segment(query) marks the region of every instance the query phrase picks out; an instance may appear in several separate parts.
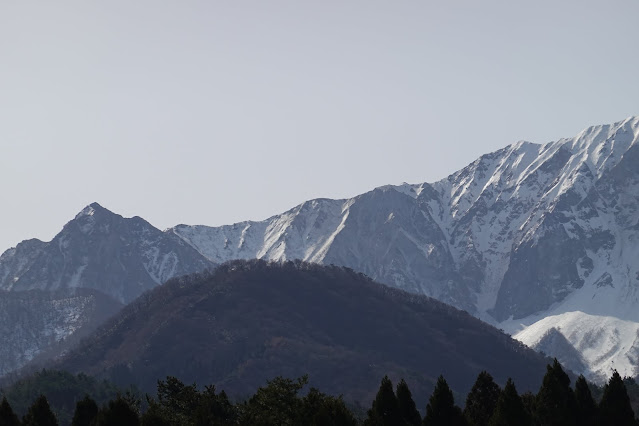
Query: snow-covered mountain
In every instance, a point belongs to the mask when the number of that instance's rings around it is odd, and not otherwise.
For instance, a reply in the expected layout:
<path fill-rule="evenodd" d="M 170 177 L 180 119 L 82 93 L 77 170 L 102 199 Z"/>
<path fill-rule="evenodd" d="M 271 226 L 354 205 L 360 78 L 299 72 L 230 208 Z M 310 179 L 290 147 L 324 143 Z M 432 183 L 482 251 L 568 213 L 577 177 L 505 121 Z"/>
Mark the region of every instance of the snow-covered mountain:
<path fill-rule="evenodd" d="M 47 243 L 37 240 L 24 241 L 0 256 L 0 290 L 17 291 L 34 289 L 51 290 L 70 288 L 88 288 L 97 290 L 123 303 L 130 302 L 143 292 L 160 284 L 173 277 L 202 270 L 213 265 L 181 239 L 170 233 L 163 233 L 139 217 L 124 218 L 94 203 L 85 208 L 72 220 L 65 225 L 62 231 Z"/>
<path fill-rule="evenodd" d="M 590 127 L 575 137 L 542 145 L 520 142 L 484 156 L 440 182 L 383 187 L 347 200 L 318 199 L 306 202 L 289 211 L 260 222 L 244 222 L 221 227 L 179 225 L 170 230 L 216 264 L 233 258 L 294 259 L 348 266 L 389 285 L 430 296 L 466 310 L 513 333 L 524 342 L 567 360 L 570 352 L 573 366 L 583 364 L 582 371 L 593 377 L 608 376 L 612 367 L 624 374 L 637 374 L 639 342 L 637 329 L 627 325 L 639 321 L 639 118 L 630 118 L 616 124 Z"/>
<path fill-rule="evenodd" d="M 183 241 L 170 233 L 163 233 L 139 217 L 126 219 L 94 203 L 84 209 L 50 242 L 35 240 L 24 241 L 0 256 L 0 334 L 3 344 L 0 354 L 0 376 L 7 373 L 38 357 L 56 356 L 93 330 L 122 306 L 134 299 L 143 292 L 160 284 L 172 277 L 202 270 L 213 265 Z"/>
<path fill-rule="evenodd" d="M 542 145 L 520 142 L 483 156 L 451 176 L 434 183 L 389 185 L 346 200 L 311 199 L 284 213 L 262 221 L 250 221 L 219 227 L 180 225 L 162 232 L 139 217 L 125 219 L 93 203 L 82 211 L 50 243 L 28 240 L 0 255 L 0 290 L 12 291 L 86 288 L 98 290 L 123 303 L 172 277 L 201 270 L 231 259 L 302 260 L 350 267 L 388 285 L 416 293 L 425 294 L 465 310 L 509 332 L 528 345 L 556 356 L 575 370 L 596 379 L 609 376 L 612 367 L 626 375 L 639 375 L 639 116 L 616 123 L 588 128 L 575 137 Z"/>

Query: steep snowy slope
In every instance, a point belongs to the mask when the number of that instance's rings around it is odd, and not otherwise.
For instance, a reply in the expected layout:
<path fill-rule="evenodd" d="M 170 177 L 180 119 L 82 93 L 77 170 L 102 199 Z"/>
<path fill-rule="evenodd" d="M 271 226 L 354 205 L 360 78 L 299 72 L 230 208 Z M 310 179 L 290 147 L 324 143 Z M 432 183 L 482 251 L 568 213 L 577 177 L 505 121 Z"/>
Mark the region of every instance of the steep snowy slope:
<path fill-rule="evenodd" d="M 603 382 L 610 377 L 611 369 L 615 369 L 628 375 L 635 375 L 637 366 L 639 362 L 639 322 L 621 319 L 613 316 L 588 314 L 581 311 L 572 311 L 548 316 L 534 323 L 520 332 L 514 335 L 515 338 L 540 351 L 558 358 L 569 368 L 575 371 L 588 371 L 591 379 L 595 381 Z"/>
<path fill-rule="evenodd" d="M 175 276 L 202 270 L 213 265 L 180 239 L 170 234 L 161 232 L 139 217 L 126 219 L 94 203 L 84 209 L 72 220 L 48 243 L 35 240 L 24 241 L 0 256 L 0 290 L 19 291 L 35 289 L 48 290 L 71 288 L 90 288 L 95 289 L 123 303 L 128 303 L 143 292 Z"/>
<path fill-rule="evenodd" d="M 573 311 L 637 322 L 639 277 L 639 248 L 639 118 L 630 118 L 619 123 L 591 127 L 573 138 L 541 145 L 521 142 L 484 156 L 448 178 L 432 184 L 386 186 L 347 200 L 313 200 L 263 222 L 248 222 L 217 228 L 180 225 L 170 230 L 215 263 L 234 258 L 294 259 L 349 266 L 387 284 L 413 292 L 426 294 L 461 308 L 515 333 L 552 313 L 559 315 Z M 617 328 L 605 329 L 592 320 L 592 327 L 582 333 L 562 334 L 568 344 L 583 351 L 584 340 L 596 336 L 589 344 L 602 350 Z M 585 356 L 586 374 L 608 373 L 614 362 Z M 632 343 L 625 339 L 620 350 L 630 360 L 619 372 L 633 375 L 636 363 L 632 357 Z M 552 327 L 550 322 L 537 324 L 534 339 L 519 335 L 525 343 L 534 344 Z M 579 316 L 566 316 L 568 324 L 578 323 Z"/>
<path fill-rule="evenodd" d="M 454 263 L 440 227 L 416 201 L 417 193 L 411 189 L 409 194 L 398 191 L 396 187 L 386 186 L 348 200 L 315 200 L 304 203 L 285 213 L 262 222 L 246 222 L 218 228 L 180 225 L 170 230 L 185 240 L 210 260 L 218 263 L 231 259 L 258 258 L 272 260 L 300 259 L 311 262 L 348 266 L 384 282 L 409 291 L 433 296 L 472 311 L 468 287 L 475 284 L 465 281 L 454 269 Z"/>
<path fill-rule="evenodd" d="M 628 132 L 618 132 L 616 138 L 609 138 L 608 143 L 595 152 L 614 159 L 614 166 L 600 173 L 598 181 L 585 191 L 585 196 L 569 210 L 564 210 L 563 227 L 571 240 L 580 242 L 581 256 L 576 263 L 578 277 L 583 283 L 581 287 L 544 314 L 554 316 L 554 321 L 535 315 L 526 318 L 518 324 L 513 322 L 505 327 L 514 332 L 526 325 L 533 324 L 526 330 L 516 335 L 519 339 L 533 347 L 542 345 L 546 331 L 553 329 L 560 333 L 581 353 L 594 377 L 608 377 L 611 369 L 615 368 L 623 374 L 639 375 L 639 272 L 639 169 L 639 151 L 635 125 L 634 134 Z M 608 151 L 619 145 L 628 148 L 620 158 L 616 158 Z"/>

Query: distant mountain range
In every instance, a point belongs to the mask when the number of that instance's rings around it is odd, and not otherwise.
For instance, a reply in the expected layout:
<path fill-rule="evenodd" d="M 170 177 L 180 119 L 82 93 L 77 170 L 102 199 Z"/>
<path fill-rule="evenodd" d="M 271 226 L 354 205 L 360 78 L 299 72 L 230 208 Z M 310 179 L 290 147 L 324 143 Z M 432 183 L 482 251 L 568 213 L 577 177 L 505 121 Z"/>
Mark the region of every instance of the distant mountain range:
<path fill-rule="evenodd" d="M 555 356 L 571 368 L 596 380 L 608 377 L 613 367 L 626 376 L 638 374 L 639 357 L 639 117 L 612 124 L 588 128 L 575 137 L 542 145 L 520 142 L 481 157 L 463 169 L 438 182 L 381 187 L 347 200 L 314 199 L 267 220 L 216 227 L 180 225 L 162 232 L 139 218 L 125 219 L 95 204 L 87 207 L 50 242 L 26 241 L 0 256 L 0 288 L 10 291 L 32 289 L 93 288 L 123 303 L 175 276 L 208 268 L 232 259 L 301 260 L 322 264 L 346 266 L 393 287 L 436 298 L 506 330 L 525 343 Z"/>
<path fill-rule="evenodd" d="M 298 377 L 308 373 L 312 385 L 331 393 L 367 405 L 374 397 L 382 377 L 387 374 L 395 380 L 406 378 L 418 400 L 427 400 L 439 375 L 444 374 L 450 385 L 463 396 L 468 392 L 479 372 L 488 369 L 502 385 L 508 377 L 514 377 L 520 390 L 538 390 L 548 360 L 507 335 L 463 312 L 430 298 L 399 291 L 374 282 L 366 276 L 344 268 L 296 262 L 274 263 L 251 259 L 224 264 L 211 273 L 174 279 L 137 299 L 53 367 L 73 372 L 82 372 L 122 384 L 134 383 L 144 391 L 154 392 L 158 379 L 170 374 L 177 375 L 187 383 L 212 384 L 233 396 L 246 396 L 275 376 Z"/>
<path fill-rule="evenodd" d="M 588 128 L 575 137 L 542 145 L 520 142 L 486 155 L 440 182 L 383 187 L 347 200 L 312 200 L 263 222 L 246 222 L 220 227 L 179 225 L 171 230 L 214 263 L 236 258 L 293 259 L 348 266 L 388 285 L 432 297 L 463 309 L 514 334 L 524 342 L 559 357 L 572 368 L 596 380 L 608 377 L 612 367 L 627 375 L 636 375 L 639 360 L 639 119 L 631 118 L 618 123 Z"/>

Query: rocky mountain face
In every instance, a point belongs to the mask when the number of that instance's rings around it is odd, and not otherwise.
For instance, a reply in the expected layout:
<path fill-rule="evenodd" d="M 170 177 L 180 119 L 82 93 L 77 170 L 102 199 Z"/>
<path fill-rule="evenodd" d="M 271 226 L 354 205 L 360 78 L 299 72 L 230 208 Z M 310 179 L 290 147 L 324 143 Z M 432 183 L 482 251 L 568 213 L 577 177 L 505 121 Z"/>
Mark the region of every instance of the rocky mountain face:
<path fill-rule="evenodd" d="M 440 182 L 382 187 L 348 200 L 312 200 L 262 222 L 244 222 L 222 227 L 180 225 L 170 230 L 213 262 L 253 258 L 274 260 L 295 259 L 352 267 L 385 284 L 416 293 L 425 294 L 468 311 L 515 334 L 551 314 L 561 314 L 573 311 L 639 322 L 638 296 L 639 280 L 639 136 L 639 118 L 631 118 L 616 124 L 590 127 L 575 137 L 542 145 L 521 142 L 486 155 Z M 632 356 L 639 344 L 618 339 L 613 357 L 605 347 L 607 339 L 615 335 L 615 329 L 603 330 L 595 328 L 564 336 L 583 359 L 577 360 L 588 367 L 583 373 L 607 378 L 613 365 L 625 374 L 636 374 L 636 358 Z M 538 343 L 520 334 L 522 340 L 534 346 Z"/>
<path fill-rule="evenodd" d="M 232 259 L 301 260 L 321 264 L 347 266 L 382 283 L 414 293 L 427 295 L 464 310 L 511 333 L 526 344 L 552 354 L 593 379 L 609 377 L 611 367 L 626 375 L 638 375 L 639 355 L 639 175 L 639 117 L 612 124 L 590 127 L 576 136 L 542 145 L 520 142 L 483 156 L 459 171 L 438 182 L 381 187 L 347 200 L 314 199 L 264 221 L 248 221 L 220 227 L 179 225 L 162 233 L 140 218 L 125 219 L 95 204 L 87 207 L 49 243 L 31 239 L 0 255 L 0 290 L 17 291 L 32 289 L 93 288 L 125 303 L 174 276 L 201 270 Z"/>
<path fill-rule="evenodd" d="M 80 212 L 75 218 L 65 225 L 62 231 L 50 242 L 46 243 L 36 240 L 26 241 L 7 251 L 0 258 L 0 289 L 8 291 L 20 291 L 33 289 L 50 290 L 73 288 L 88 288 L 97 290 L 125 304 L 131 301 L 141 294 L 173 277 L 203 270 L 214 265 L 176 235 L 161 232 L 140 217 L 124 218 L 94 203 Z"/>
<path fill-rule="evenodd" d="M 451 387 L 462 395 L 466 394 L 480 371 L 488 370 L 500 384 L 512 376 L 521 392 L 538 389 L 549 360 L 491 326 L 463 312 L 430 298 L 389 288 L 349 269 L 300 262 L 270 263 L 258 260 L 226 262 L 211 273 L 175 279 L 141 296 L 53 367 L 73 372 L 82 372 L 123 384 L 134 383 L 144 391 L 153 392 L 159 378 L 177 374 L 185 383 L 212 384 L 233 396 L 246 396 L 275 376 L 298 377 L 308 373 L 312 385 L 336 395 L 343 394 L 347 400 L 364 402 L 373 399 L 382 376 L 389 375 L 396 382 L 401 376 L 407 380 L 416 400 L 427 400 L 439 374 L 444 374 Z"/>
<path fill-rule="evenodd" d="M 24 241 L 0 256 L 0 297 L 3 346 L 0 352 L 0 376 L 19 367 L 39 356 L 57 356 L 82 336 L 87 334 L 121 307 L 141 294 L 173 277 L 203 270 L 214 265 L 183 241 L 170 233 L 163 233 L 139 217 L 126 219 L 94 203 L 84 209 L 50 242 L 35 240 Z"/>
<path fill-rule="evenodd" d="M 122 304 L 98 292 L 86 289 L 47 291 L 35 290 L 12 292 L 0 291 L 0 298 L 0 360 L 0 376 L 7 374 L 38 358 L 59 356 L 96 328 L 96 327 L 121 309 Z"/>

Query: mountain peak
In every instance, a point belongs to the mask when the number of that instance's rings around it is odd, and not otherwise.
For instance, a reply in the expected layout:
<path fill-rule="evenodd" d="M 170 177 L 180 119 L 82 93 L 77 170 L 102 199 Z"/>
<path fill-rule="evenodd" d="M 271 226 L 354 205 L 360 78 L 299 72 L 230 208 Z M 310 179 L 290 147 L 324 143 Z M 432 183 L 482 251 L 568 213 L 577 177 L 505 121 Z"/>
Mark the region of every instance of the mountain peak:
<path fill-rule="evenodd" d="M 87 234 L 93 233 L 95 229 L 100 229 L 105 232 L 108 232 L 110 223 L 123 219 L 121 215 L 116 214 L 105 208 L 96 202 L 93 202 L 81 210 L 70 222 L 65 225 L 65 229 L 79 229 L 82 233 Z M 66 228 L 70 226 L 72 228 Z"/>
<path fill-rule="evenodd" d="M 109 210 L 103 207 L 98 203 L 97 202 L 93 202 L 82 209 L 75 217 L 75 219 L 79 219 L 80 218 L 89 216 L 93 216 L 97 213 L 99 214 L 104 212 L 111 213 Z"/>

